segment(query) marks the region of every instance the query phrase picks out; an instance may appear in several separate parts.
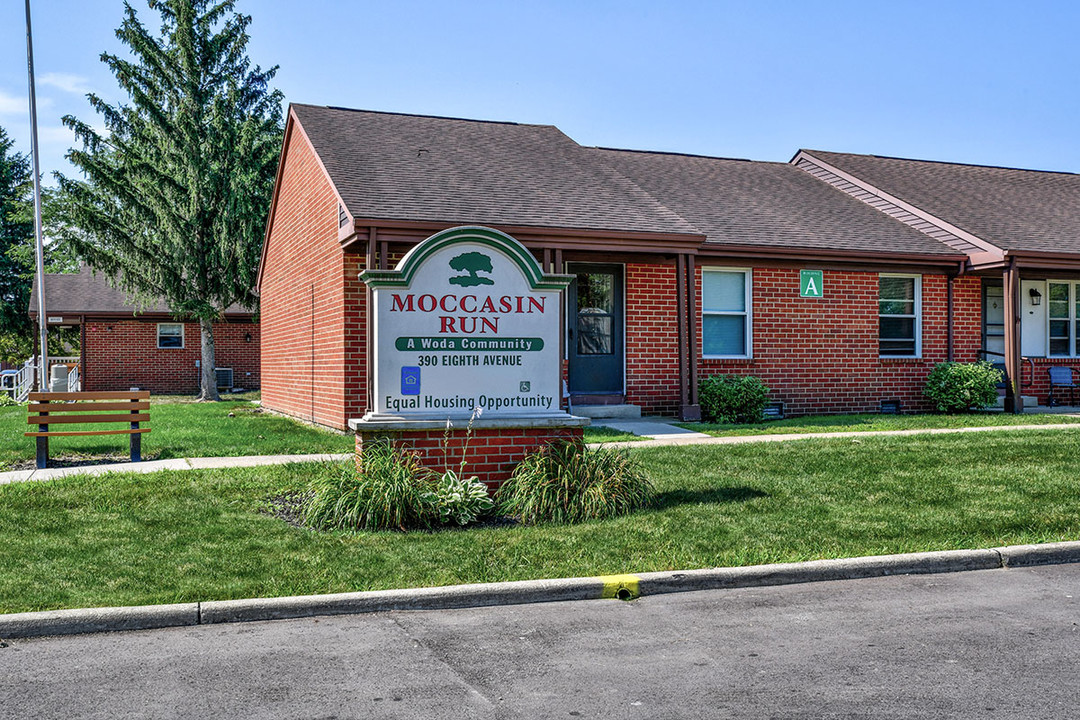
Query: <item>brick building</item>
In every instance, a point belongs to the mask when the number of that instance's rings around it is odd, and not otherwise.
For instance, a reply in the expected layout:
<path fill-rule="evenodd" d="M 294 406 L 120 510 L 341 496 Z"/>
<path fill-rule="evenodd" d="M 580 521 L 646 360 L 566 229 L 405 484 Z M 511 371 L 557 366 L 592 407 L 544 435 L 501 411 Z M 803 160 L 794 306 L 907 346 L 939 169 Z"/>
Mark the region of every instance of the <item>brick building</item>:
<path fill-rule="evenodd" d="M 197 394 L 200 386 L 201 335 L 198 322 L 175 317 L 161 301 L 137 310 L 125 293 L 110 286 L 103 276 L 84 266 L 78 274 L 48 274 L 45 279 L 46 307 L 50 327 L 78 327 L 80 339 L 79 367 L 82 387 L 84 391 L 117 391 L 137 387 L 158 394 Z M 252 312 L 231 307 L 214 326 L 215 356 L 218 369 L 231 369 L 233 386 L 245 389 L 258 389 L 260 385 L 260 330 Z M 37 284 L 35 279 L 30 312 L 36 323 Z"/>
<path fill-rule="evenodd" d="M 925 409 L 921 388 L 934 363 L 987 357 L 1009 370 L 1008 406 L 1020 409 L 1023 394 L 1046 400 L 1046 365 L 1080 365 L 1080 176 L 801 150 L 790 163 L 755 162 L 675 154 L 582 147 L 552 126 L 476 121 L 294 105 L 290 109 L 260 270 L 264 406 L 322 425 L 343 429 L 370 409 L 367 291 L 358 276 L 365 268 L 390 269 L 414 244 L 443 229 L 464 225 L 488 226 L 507 233 L 527 247 L 545 271 L 576 276 L 566 296 L 564 351 L 565 379 L 574 409 L 631 405 L 649 413 L 695 418 L 699 379 L 714 373 L 745 373 L 762 377 L 789 414 Z"/>

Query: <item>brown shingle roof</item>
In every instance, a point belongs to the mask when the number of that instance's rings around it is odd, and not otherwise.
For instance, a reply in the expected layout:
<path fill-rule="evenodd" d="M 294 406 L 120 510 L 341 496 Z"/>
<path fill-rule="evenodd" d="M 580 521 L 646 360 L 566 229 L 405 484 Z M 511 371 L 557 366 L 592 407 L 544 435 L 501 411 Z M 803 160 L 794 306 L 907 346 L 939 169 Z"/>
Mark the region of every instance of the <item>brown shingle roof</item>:
<path fill-rule="evenodd" d="M 707 234 L 707 244 L 760 246 L 779 248 L 955 256 L 959 253 L 821 182 L 796 167 L 786 163 L 757 162 L 675 154 L 591 148 L 590 151 Z"/>
<path fill-rule="evenodd" d="M 1080 174 L 1040 171 L 806 150 L 804 152 L 1005 250 L 1047 252 L 1080 253 Z"/>
<path fill-rule="evenodd" d="M 46 314 L 51 315 L 136 315 L 136 307 L 125 292 L 110 286 L 104 274 L 95 272 L 87 266 L 83 266 L 79 273 L 61 274 L 46 274 L 45 281 Z M 138 314 L 171 314 L 166 304 L 159 300 L 144 307 L 138 307 Z M 33 283 L 29 307 L 30 315 L 37 315 L 37 280 L 35 276 Z M 229 315 L 249 315 L 252 313 L 238 306 L 233 306 L 224 311 Z"/>
<path fill-rule="evenodd" d="M 584 148 L 554 127 L 386 113 L 294 104 L 290 109 L 314 147 L 353 218 L 691 235 L 705 238 L 706 244 L 875 254 L 957 257 L 956 251 L 818 181 L 790 164 L 741 161 L 675 154 Z"/>
<path fill-rule="evenodd" d="M 576 143 L 554 127 L 385 113 L 293 104 L 292 109 L 353 217 L 399 220 L 696 234 L 698 230 L 603 164 L 590 162 Z"/>

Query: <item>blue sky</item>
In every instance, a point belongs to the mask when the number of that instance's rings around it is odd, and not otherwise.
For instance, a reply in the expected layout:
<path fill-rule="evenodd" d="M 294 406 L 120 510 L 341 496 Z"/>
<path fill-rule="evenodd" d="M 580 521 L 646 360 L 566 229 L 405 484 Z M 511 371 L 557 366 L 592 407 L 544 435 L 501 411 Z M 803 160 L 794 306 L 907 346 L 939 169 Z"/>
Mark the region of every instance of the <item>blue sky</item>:
<path fill-rule="evenodd" d="M 262 66 L 281 65 L 276 83 L 289 101 L 380 110 L 556 125 L 580 144 L 787 161 L 799 147 L 964 162 L 1080 172 L 1080 84 L 1079 2 L 1024 1 L 849 2 L 760 0 L 703 2 L 609 1 L 334 2 L 330 0 L 239 0 L 237 9 L 253 16 L 249 56 Z M 73 140 L 59 122 L 64 113 L 100 124 L 82 95 L 91 90 L 113 101 L 121 99 L 111 75 L 97 57 L 103 51 L 124 52 L 113 34 L 123 15 L 119 0 L 32 0 L 43 172 L 71 171 L 62 156 Z M 0 121 L 23 152 L 30 150 L 23 1 L 0 2 Z M 131 0 L 149 28 L 159 24 L 142 0 Z"/>

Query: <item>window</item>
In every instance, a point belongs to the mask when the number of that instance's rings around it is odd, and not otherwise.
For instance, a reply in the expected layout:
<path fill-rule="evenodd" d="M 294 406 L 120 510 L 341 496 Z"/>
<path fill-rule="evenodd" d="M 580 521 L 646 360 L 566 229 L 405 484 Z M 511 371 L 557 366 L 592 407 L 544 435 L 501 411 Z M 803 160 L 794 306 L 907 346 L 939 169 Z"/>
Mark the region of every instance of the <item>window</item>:
<path fill-rule="evenodd" d="M 184 327 L 182 323 L 171 324 L 161 323 L 157 325 L 157 347 L 161 349 L 174 348 L 184 348 Z"/>
<path fill-rule="evenodd" d="M 883 357 L 919 357 L 921 353 L 921 276 L 887 275 L 879 275 L 879 354 Z"/>
<path fill-rule="evenodd" d="M 1052 282 L 1048 284 L 1049 356 L 1070 357 L 1080 356 L 1080 283 L 1064 282 Z"/>
<path fill-rule="evenodd" d="M 751 358 L 751 303 L 750 286 L 751 272 L 747 270 L 716 270 L 705 268 L 702 273 L 702 350 L 704 357 L 721 358 Z"/>

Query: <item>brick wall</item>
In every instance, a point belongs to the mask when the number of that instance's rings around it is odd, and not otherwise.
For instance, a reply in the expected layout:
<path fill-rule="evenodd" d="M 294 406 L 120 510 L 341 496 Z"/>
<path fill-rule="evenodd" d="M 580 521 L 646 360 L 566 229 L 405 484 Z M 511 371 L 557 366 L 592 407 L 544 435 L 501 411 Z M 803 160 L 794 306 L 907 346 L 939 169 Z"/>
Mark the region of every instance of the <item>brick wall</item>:
<path fill-rule="evenodd" d="M 160 394 L 198 394 L 200 377 L 196 362 L 201 360 L 201 338 L 199 324 L 195 322 L 184 323 L 184 348 L 157 348 L 157 321 L 133 320 L 87 320 L 85 327 L 85 346 L 81 349 L 83 389 L 87 391 L 118 391 L 136 387 Z M 235 387 L 257 390 L 260 386 L 260 328 L 258 323 L 247 321 L 215 323 L 214 332 L 216 366 L 233 368 Z M 250 334 L 251 342 L 245 341 Z"/>
<path fill-rule="evenodd" d="M 926 377 L 935 363 L 947 360 L 946 275 L 922 275 L 922 357 L 918 359 L 882 359 L 878 350 L 878 273 L 824 270 L 824 298 L 799 298 L 799 269 L 756 268 L 753 272 L 753 358 L 744 360 L 700 359 L 699 377 L 727 373 L 757 375 L 772 389 L 771 397 L 784 402 L 788 415 L 852 412 L 878 412 L 882 400 L 900 399 L 904 411 L 929 410 L 921 394 Z M 974 361 L 980 345 L 980 279 L 966 276 L 954 282 L 954 348 L 956 361 Z M 700 299 L 700 270 L 695 281 Z"/>
<path fill-rule="evenodd" d="M 366 396 L 363 358 L 365 339 L 362 286 L 355 278 L 362 260 L 342 252 L 337 237 L 338 201 L 315 156 L 299 130 L 292 131 L 279 185 L 273 226 L 267 242 L 260 296 L 263 347 L 262 360 L 262 402 L 265 407 L 318 424 L 345 430 L 348 419 L 362 414 Z"/>
<path fill-rule="evenodd" d="M 416 453 L 422 464 L 440 473 L 447 467 L 457 471 L 462 457 L 463 447 L 468 446 L 465 471 L 466 477 L 476 476 L 490 487 L 496 487 L 508 478 L 526 454 L 548 444 L 560 441 L 582 442 L 583 432 L 582 427 L 541 427 L 537 428 L 473 428 L 470 438 L 465 428 L 453 428 L 448 438 L 443 429 L 390 432 L 381 431 L 373 432 L 358 431 L 356 435 L 356 451 L 361 454 L 365 443 L 382 442 L 388 440 L 397 446 Z"/>
<path fill-rule="evenodd" d="M 625 269 L 626 305 L 626 403 L 640 405 L 644 414 L 674 415 L 679 411 L 680 399 L 678 356 L 678 307 L 676 267 L 672 264 L 627 264 Z"/>

